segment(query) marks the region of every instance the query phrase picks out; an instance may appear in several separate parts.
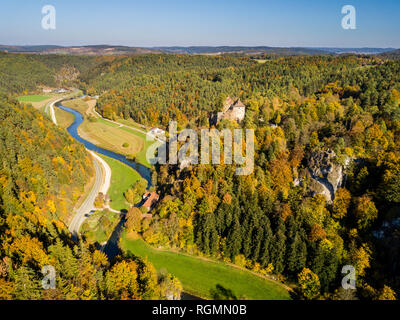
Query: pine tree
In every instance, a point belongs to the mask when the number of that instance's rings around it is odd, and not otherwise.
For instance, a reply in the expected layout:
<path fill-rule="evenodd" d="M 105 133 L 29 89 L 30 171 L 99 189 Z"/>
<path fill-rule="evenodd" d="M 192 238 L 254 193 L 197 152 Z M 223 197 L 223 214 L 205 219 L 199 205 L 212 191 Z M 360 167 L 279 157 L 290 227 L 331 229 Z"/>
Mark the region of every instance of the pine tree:
<path fill-rule="evenodd" d="M 261 247 L 260 257 L 259 260 L 262 267 L 266 267 L 270 262 L 271 264 L 272 258 L 271 254 L 273 243 L 273 234 L 270 225 L 270 221 L 267 216 L 265 218 L 263 230 L 263 237 Z"/>
<path fill-rule="evenodd" d="M 305 266 L 306 247 L 300 236 L 298 232 L 297 231 L 288 248 L 287 257 L 287 271 L 293 275 L 298 274 Z"/>
<path fill-rule="evenodd" d="M 35 276 L 34 272 L 30 269 L 26 267 L 21 267 L 16 271 L 15 275 L 15 279 L 14 292 L 13 292 L 15 299 L 20 300 L 40 300 L 42 296 L 41 292 L 42 290 L 40 282 Z"/>
<path fill-rule="evenodd" d="M 277 273 L 282 273 L 285 267 L 285 263 L 286 245 L 285 225 L 282 219 L 280 218 L 279 217 L 278 227 L 277 225 L 277 230 L 274 237 L 273 244 L 271 252 L 272 258 L 272 262 Z"/>
<path fill-rule="evenodd" d="M 242 237 L 241 230 L 238 218 L 235 218 L 233 225 L 228 235 L 227 240 L 227 250 L 226 255 L 230 257 L 233 262 L 234 257 L 238 255 L 240 252 L 242 245 Z"/>

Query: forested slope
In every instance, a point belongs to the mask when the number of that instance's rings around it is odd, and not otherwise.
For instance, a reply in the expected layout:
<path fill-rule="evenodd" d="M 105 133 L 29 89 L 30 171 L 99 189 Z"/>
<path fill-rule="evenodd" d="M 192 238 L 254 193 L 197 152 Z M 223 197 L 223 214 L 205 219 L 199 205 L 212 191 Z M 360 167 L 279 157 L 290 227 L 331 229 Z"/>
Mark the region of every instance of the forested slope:
<path fill-rule="evenodd" d="M 76 56 L 58 55 L 36 55 L 14 54 L 0 53 L 0 92 L 21 94 L 25 91 L 28 92 L 36 90 L 40 86 L 47 86 L 51 87 L 62 86 L 70 86 L 76 84 L 76 80 L 79 75 L 98 64 L 103 63 L 103 57 L 97 57 Z"/>
<path fill-rule="evenodd" d="M 181 289 L 178 281 L 169 274 L 159 277 L 152 265 L 139 259 L 123 259 L 117 257 L 115 261 L 108 261 L 106 255 L 83 242 L 76 243 L 71 240 L 71 236 L 65 224 L 73 213 L 72 209 L 83 192 L 83 188 L 93 174 L 92 162 L 82 145 L 73 140 L 65 131 L 58 128 L 40 113 L 29 106 L 21 106 L 17 101 L 1 94 L 0 99 L 0 300 L 15 299 L 29 300 L 35 299 L 164 299 L 166 295 L 179 294 Z M 42 272 L 44 266 L 54 267 L 56 274 L 55 290 L 43 287 L 42 282 L 46 276 Z"/>
<path fill-rule="evenodd" d="M 220 57 L 176 55 L 144 55 L 122 59 L 103 66 L 100 72 L 98 67 L 81 78 L 91 93 L 103 94 L 99 102 L 99 108 L 105 117 L 109 118 L 118 116 L 126 118 L 130 117 L 140 123 L 151 125 L 167 126 L 170 118 L 176 120 L 183 126 L 190 124 L 198 126 L 208 126 L 209 113 L 218 110 L 221 106 L 221 100 L 228 95 L 240 98 L 244 101 L 262 96 L 271 100 L 276 97 L 283 99 L 289 99 L 294 87 L 302 95 L 309 96 L 317 92 L 325 85 L 331 82 L 339 81 L 342 86 L 350 86 L 359 72 L 363 77 L 367 68 L 379 64 L 379 59 L 353 56 L 343 57 L 320 56 L 314 57 L 275 57 L 262 64 L 248 58 Z"/>
<path fill-rule="evenodd" d="M 175 166 L 159 166 L 158 171 L 158 190 L 163 198 L 150 222 L 145 219 L 135 228 L 149 244 L 174 247 L 239 264 L 261 273 L 272 273 L 279 277 L 299 284 L 299 297 L 310 299 L 318 298 L 341 299 L 346 297 L 341 289 L 341 268 L 345 265 L 355 266 L 357 275 L 357 290 L 346 298 L 393 299 L 400 288 L 400 274 L 398 268 L 400 248 L 397 244 L 400 195 L 400 63 L 376 57 L 350 55 L 337 57 L 277 57 L 260 64 L 245 58 L 168 55 L 153 55 L 127 58 L 103 67 L 101 75 L 84 79 L 90 91 L 100 94 L 99 109 L 108 118 L 132 118 L 140 123 L 168 127 L 168 120 L 177 120 L 181 128 L 188 126 L 193 128 L 208 127 L 211 113 L 218 111 L 225 96 L 240 97 L 247 107 L 242 127 L 256 129 L 255 171 L 247 177 L 236 177 L 232 166 L 195 166 L 182 170 Z M 238 127 L 237 123 L 222 121 L 217 128 Z M 322 180 L 329 188 L 329 197 L 326 193 Z"/>

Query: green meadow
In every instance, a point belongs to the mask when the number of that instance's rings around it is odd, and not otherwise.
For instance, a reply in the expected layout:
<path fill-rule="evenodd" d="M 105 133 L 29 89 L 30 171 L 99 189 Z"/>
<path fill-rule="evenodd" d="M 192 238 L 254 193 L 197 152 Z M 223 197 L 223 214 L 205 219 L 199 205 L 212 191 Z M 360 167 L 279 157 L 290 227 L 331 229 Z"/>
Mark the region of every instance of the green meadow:
<path fill-rule="evenodd" d="M 47 96 L 37 95 L 31 95 L 29 96 L 22 96 L 17 98 L 18 101 L 21 102 L 40 102 L 51 98 Z"/>
<path fill-rule="evenodd" d="M 286 300 L 290 299 L 290 295 L 286 289 L 278 284 L 245 270 L 237 268 L 223 262 L 215 261 L 171 251 L 154 249 L 148 245 L 141 239 L 130 240 L 124 232 L 121 239 L 121 246 L 124 251 L 149 260 L 154 265 L 157 270 L 165 269 L 177 277 L 182 283 L 184 292 L 205 299 L 241 299 L 264 300 Z"/>
<path fill-rule="evenodd" d="M 131 188 L 133 184 L 141 178 L 138 172 L 126 165 L 117 160 L 99 154 L 108 164 L 112 170 L 111 183 L 110 188 L 108 193 L 110 197 L 111 201 L 110 205 L 112 209 L 117 210 L 121 210 L 130 208 L 124 197 L 124 192 Z"/>

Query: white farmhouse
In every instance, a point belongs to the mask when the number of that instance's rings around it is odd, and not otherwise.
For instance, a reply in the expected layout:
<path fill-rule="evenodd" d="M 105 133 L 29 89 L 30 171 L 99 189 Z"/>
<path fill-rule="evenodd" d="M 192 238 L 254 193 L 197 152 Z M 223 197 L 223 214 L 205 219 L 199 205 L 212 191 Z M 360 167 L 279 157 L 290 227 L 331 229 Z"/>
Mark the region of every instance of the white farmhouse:
<path fill-rule="evenodd" d="M 148 131 L 148 134 L 154 137 L 155 138 L 159 138 L 159 137 L 164 135 L 165 133 L 165 131 L 159 128 L 154 127 L 152 128 Z"/>

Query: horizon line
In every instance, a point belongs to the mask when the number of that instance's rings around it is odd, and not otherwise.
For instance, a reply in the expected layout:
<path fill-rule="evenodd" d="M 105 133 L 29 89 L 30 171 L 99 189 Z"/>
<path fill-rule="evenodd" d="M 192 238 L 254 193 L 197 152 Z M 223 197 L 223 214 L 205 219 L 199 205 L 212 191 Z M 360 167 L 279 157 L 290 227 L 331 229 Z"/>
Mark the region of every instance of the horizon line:
<path fill-rule="evenodd" d="M 34 47 L 32 46 L 40 47 L 51 46 L 67 48 L 72 47 L 82 47 L 105 46 L 116 47 L 139 48 L 145 48 L 149 49 L 160 48 L 170 48 L 174 47 L 183 48 L 191 48 L 193 47 L 198 48 L 207 47 L 212 48 L 229 47 L 258 48 L 304 48 L 319 49 L 323 48 L 330 49 L 400 49 L 400 47 L 384 46 L 320 46 L 281 46 L 259 45 L 169 45 L 147 46 L 136 46 L 120 44 L 108 44 L 104 43 L 100 44 L 93 44 L 71 45 L 45 44 L 25 44 L 21 45 L 11 44 L 6 44 L 0 43 L 0 46 L 21 47 Z"/>

